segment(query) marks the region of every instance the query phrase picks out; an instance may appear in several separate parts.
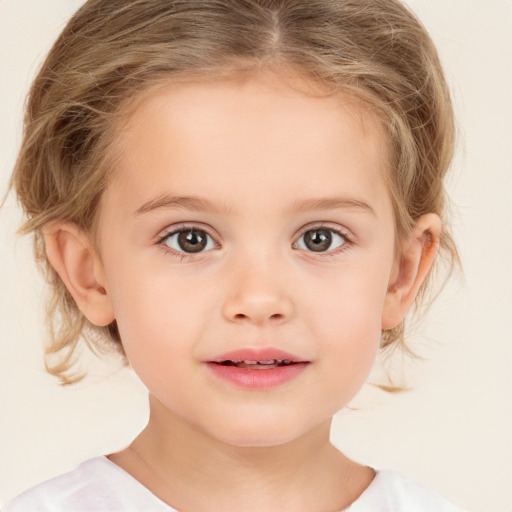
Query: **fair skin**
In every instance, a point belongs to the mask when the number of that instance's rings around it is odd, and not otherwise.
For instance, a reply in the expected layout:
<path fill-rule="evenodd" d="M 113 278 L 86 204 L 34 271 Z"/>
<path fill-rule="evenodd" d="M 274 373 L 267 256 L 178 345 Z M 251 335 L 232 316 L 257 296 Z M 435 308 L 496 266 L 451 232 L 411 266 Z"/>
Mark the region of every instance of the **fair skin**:
<path fill-rule="evenodd" d="M 387 155 L 386 138 L 377 118 L 348 95 L 309 96 L 273 78 L 259 78 L 242 82 L 169 85 L 156 89 L 139 101 L 119 133 L 114 150 L 119 156 L 112 182 L 102 198 L 98 247 L 88 235 L 69 222 L 55 222 L 45 230 L 48 257 L 86 316 L 95 325 L 107 325 L 115 318 L 129 362 L 150 393 L 150 423 L 128 449 L 108 457 L 170 505 L 184 511 L 284 510 L 324 512 L 345 509 L 370 484 L 375 472 L 348 459 L 328 442 L 332 416 L 346 405 L 364 384 L 378 351 L 381 330 L 396 326 L 408 310 L 435 257 L 440 228 L 437 215 L 422 216 L 408 239 L 396 239 L 392 206 L 385 182 Z M 277 350 L 292 354 L 300 371 L 289 380 L 259 387 L 245 387 L 216 374 L 221 356 L 240 349 L 248 351 Z M 260 377 L 268 368 L 249 369 Z"/>

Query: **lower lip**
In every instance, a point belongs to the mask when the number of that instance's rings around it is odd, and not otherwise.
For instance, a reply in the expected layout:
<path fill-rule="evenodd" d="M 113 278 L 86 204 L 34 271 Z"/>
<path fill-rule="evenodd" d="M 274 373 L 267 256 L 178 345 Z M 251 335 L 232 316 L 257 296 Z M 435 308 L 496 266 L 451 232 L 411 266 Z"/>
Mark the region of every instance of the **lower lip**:
<path fill-rule="evenodd" d="M 302 373 L 306 368 L 309 363 L 297 363 L 289 365 L 266 369 L 258 369 L 238 368 L 235 366 L 228 366 L 215 363 L 207 363 L 207 365 L 216 376 L 237 386 L 250 389 L 267 389 L 279 386 L 293 379 Z"/>

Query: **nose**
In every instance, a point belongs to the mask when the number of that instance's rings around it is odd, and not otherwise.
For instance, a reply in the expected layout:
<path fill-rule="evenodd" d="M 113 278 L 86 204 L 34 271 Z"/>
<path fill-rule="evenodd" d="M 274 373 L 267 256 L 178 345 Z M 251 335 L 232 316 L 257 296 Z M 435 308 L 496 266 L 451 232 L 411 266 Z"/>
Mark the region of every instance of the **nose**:
<path fill-rule="evenodd" d="M 269 261 L 265 262 L 260 261 L 257 265 L 246 265 L 237 272 L 231 275 L 229 290 L 223 306 L 223 315 L 228 321 L 238 323 L 246 323 L 260 326 L 266 324 L 278 325 L 287 322 L 293 316 L 294 306 L 291 296 L 290 289 L 281 271 Z"/>

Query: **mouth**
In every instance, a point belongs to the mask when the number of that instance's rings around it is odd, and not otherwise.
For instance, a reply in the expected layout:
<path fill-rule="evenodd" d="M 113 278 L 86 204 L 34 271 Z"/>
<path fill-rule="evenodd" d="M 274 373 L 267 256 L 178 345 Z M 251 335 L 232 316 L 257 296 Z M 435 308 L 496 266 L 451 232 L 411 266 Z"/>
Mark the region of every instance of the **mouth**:
<path fill-rule="evenodd" d="M 270 348 L 264 349 L 256 349 L 248 348 L 226 353 L 210 361 L 206 361 L 207 365 L 215 376 L 238 387 L 257 389 L 266 389 L 278 386 L 299 376 L 311 362 L 280 350 Z"/>
<path fill-rule="evenodd" d="M 230 366 L 238 368 L 242 368 L 254 370 L 265 370 L 297 364 L 299 363 L 294 361 L 290 359 L 279 359 L 257 360 L 228 360 L 230 359 L 219 362 L 214 362 L 214 364 L 219 364 L 222 366 Z"/>

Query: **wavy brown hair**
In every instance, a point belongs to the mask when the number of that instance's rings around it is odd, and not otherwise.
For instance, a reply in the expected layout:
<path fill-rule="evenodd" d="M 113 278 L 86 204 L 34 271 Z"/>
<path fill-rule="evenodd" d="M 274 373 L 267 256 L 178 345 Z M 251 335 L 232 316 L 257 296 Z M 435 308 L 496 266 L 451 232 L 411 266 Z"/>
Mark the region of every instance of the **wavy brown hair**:
<path fill-rule="evenodd" d="M 22 145 L 11 182 L 28 219 L 20 231 L 35 234 L 35 252 L 52 290 L 47 312 L 51 337 L 46 349 L 48 371 L 68 384 L 80 376 L 72 369 L 80 339 L 95 349 L 113 348 L 123 353 L 116 325 L 98 328 L 87 321 L 46 258 L 42 229 L 49 221 L 66 219 L 94 233 L 99 202 L 114 164 L 109 151 L 115 136 L 117 126 L 129 103 L 149 88 L 170 80 L 216 80 L 270 70 L 284 77 L 298 73 L 335 92 L 348 92 L 360 98 L 379 115 L 386 130 L 392 154 L 388 179 L 399 235 L 406 234 L 419 216 L 431 212 L 439 214 L 444 226 L 439 246 L 450 266 L 458 259 L 456 249 L 447 227 L 444 178 L 452 158 L 454 142 L 454 124 L 450 97 L 434 44 L 419 20 L 399 0 L 89 0 L 77 11 L 55 43 L 32 84 L 27 104 Z M 403 344 L 403 325 L 382 334 L 382 348 Z M 430 283 L 426 282 L 416 303 L 426 299 Z"/>

